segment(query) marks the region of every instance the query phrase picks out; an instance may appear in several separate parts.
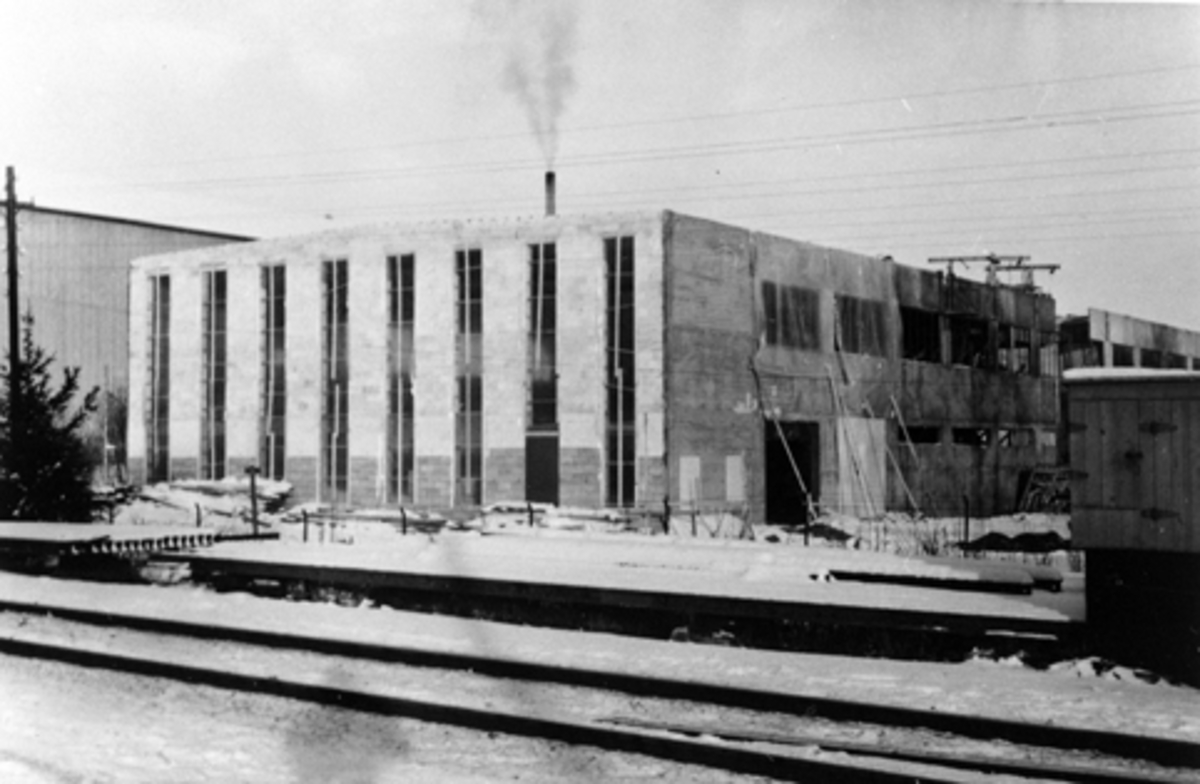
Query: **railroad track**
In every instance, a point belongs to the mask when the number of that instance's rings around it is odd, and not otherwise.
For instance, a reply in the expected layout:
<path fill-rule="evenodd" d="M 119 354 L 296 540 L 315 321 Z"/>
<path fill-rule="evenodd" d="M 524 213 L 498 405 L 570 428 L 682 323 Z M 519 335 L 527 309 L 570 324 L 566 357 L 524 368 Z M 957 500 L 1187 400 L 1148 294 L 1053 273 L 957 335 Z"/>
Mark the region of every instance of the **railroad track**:
<path fill-rule="evenodd" d="M 960 781 L 978 774 L 1067 781 L 1200 781 L 1200 744 L 803 696 L 686 681 L 535 664 L 503 659 L 352 642 L 306 634 L 291 634 L 70 607 L 0 601 L 0 652 L 332 705 L 350 709 L 633 753 L 782 780 L 807 781 Z"/>

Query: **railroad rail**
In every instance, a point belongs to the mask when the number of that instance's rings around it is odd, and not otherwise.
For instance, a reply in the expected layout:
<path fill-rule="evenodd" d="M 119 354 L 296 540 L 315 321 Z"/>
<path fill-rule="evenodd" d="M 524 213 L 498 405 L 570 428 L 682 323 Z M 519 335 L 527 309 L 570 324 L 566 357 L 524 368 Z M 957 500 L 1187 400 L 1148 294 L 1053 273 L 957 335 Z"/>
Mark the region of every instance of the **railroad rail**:
<path fill-rule="evenodd" d="M 663 678 L 641 676 L 342 640 L 313 634 L 284 633 L 63 606 L 6 601 L 0 604 L 0 652 L 303 700 L 357 710 L 640 754 L 783 780 L 826 781 L 961 781 L 966 771 L 1068 781 L 1181 781 L 1195 776 L 1200 764 L 1200 743 L 1019 722 Z M 303 674 L 356 667 L 387 667 L 387 677 L 365 676 L 367 683 L 328 683 Z M 454 679 L 450 693 L 470 695 L 460 699 L 445 699 L 446 681 L 424 693 L 410 685 L 434 669 Z M 504 679 L 522 698 L 506 706 L 487 698 L 489 686 L 479 679 Z M 317 657 L 287 674 L 279 672 L 280 655 Z M 217 655 L 205 646 L 237 645 L 237 656 Z M 979 743 L 1005 745 L 1005 754 L 979 753 Z M 529 711 L 530 703 L 571 707 Z M 638 717 L 630 718 L 629 698 L 636 697 Z M 163 640 L 181 642 L 163 655 Z M 396 678 L 398 665 L 413 668 Z M 88 637 L 85 627 L 104 631 Z M 566 689 L 554 696 L 543 690 Z M 76 626 L 63 634 L 62 624 Z"/>

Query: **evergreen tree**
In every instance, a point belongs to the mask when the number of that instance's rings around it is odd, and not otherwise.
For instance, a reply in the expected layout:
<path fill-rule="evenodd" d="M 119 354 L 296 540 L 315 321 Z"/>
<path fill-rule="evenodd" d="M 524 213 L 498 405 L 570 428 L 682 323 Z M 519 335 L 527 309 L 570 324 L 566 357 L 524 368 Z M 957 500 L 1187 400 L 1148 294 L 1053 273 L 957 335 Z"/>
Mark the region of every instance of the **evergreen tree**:
<path fill-rule="evenodd" d="M 5 372 L 8 382 L 5 396 L 0 401 L 0 520 L 91 521 L 93 508 L 91 481 L 95 464 L 81 431 L 88 417 L 97 407 L 98 388 L 92 388 L 74 408 L 79 387 L 77 367 L 64 368 L 61 386 L 54 386 L 51 369 L 54 358 L 33 342 L 33 318 L 27 315 L 24 320 L 22 356 L 17 373 L 13 373 L 11 358 Z M 15 407 L 16 417 L 9 416 Z"/>

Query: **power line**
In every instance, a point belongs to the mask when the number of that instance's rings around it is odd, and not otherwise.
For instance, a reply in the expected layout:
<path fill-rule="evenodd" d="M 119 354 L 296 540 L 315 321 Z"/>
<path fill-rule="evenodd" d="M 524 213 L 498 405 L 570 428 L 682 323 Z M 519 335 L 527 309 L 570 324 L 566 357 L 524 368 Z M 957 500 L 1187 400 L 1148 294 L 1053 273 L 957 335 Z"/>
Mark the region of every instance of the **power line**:
<path fill-rule="evenodd" d="M 1004 132 L 1012 132 L 1072 127 L 1083 124 L 1104 124 L 1189 115 L 1200 113 L 1200 98 L 1103 109 L 1076 110 L 1036 116 L 1020 115 L 919 125 L 903 128 L 870 129 L 832 134 L 782 137 L 744 142 L 717 142 L 703 145 L 601 153 L 562 158 L 562 165 L 570 167 L 637 163 L 711 156 L 718 153 L 743 155 L 819 146 L 865 144 Z M 362 181 L 423 173 L 440 174 L 517 171 L 544 167 L 544 160 L 539 158 L 405 166 L 366 170 L 198 179 L 118 183 L 121 187 L 142 188 L 204 189 Z"/>
<path fill-rule="evenodd" d="M 1200 69 L 1200 62 L 1176 65 L 1067 77 L 1059 77 L 955 89 L 903 93 L 880 97 L 796 104 L 767 108 L 683 115 L 660 119 L 598 124 L 561 128 L 563 136 L 579 133 L 590 133 L 737 118 L 749 118 L 798 112 L 817 111 L 880 104 L 893 104 L 908 101 L 986 93 L 1173 73 Z M 414 141 L 402 144 L 360 146 L 323 150 L 248 156 L 232 156 L 157 164 L 146 168 L 283 159 L 354 153 L 380 152 L 500 140 L 529 139 L 526 131 L 504 134 L 480 134 L 449 138 Z M 91 169 L 85 171 L 109 171 L 105 169 Z"/>

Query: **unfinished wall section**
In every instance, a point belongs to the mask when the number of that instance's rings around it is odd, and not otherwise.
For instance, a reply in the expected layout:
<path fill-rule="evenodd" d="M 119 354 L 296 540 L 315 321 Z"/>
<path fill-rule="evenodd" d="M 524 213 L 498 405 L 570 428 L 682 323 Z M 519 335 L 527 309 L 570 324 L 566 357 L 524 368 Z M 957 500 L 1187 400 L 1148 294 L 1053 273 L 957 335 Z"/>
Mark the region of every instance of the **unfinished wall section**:
<path fill-rule="evenodd" d="M 666 432 L 668 461 L 666 492 L 673 508 L 729 509 L 740 513 L 762 505 L 762 491 L 745 478 L 761 475 L 762 425 L 750 363 L 758 346 L 751 272 L 756 252 L 752 234 L 746 230 L 670 213 L 666 220 L 665 249 L 667 354 L 666 359 L 666 386 L 670 400 Z"/>
<path fill-rule="evenodd" d="M 1058 376 L 1054 303 L 1050 297 L 1023 289 L 981 283 L 895 265 L 895 299 L 900 319 L 900 358 L 896 367 L 895 406 L 888 430 L 889 447 L 894 458 L 888 504 L 894 508 L 916 507 L 926 514 L 961 514 L 968 504 L 973 514 L 1006 514 L 1016 509 L 1025 477 L 1034 467 L 1056 463 L 1055 434 L 1058 418 Z M 915 329 L 923 325 L 938 330 L 940 353 L 936 356 L 920 353 L 920 341 L 903 335 L 906 324 Z"/>

